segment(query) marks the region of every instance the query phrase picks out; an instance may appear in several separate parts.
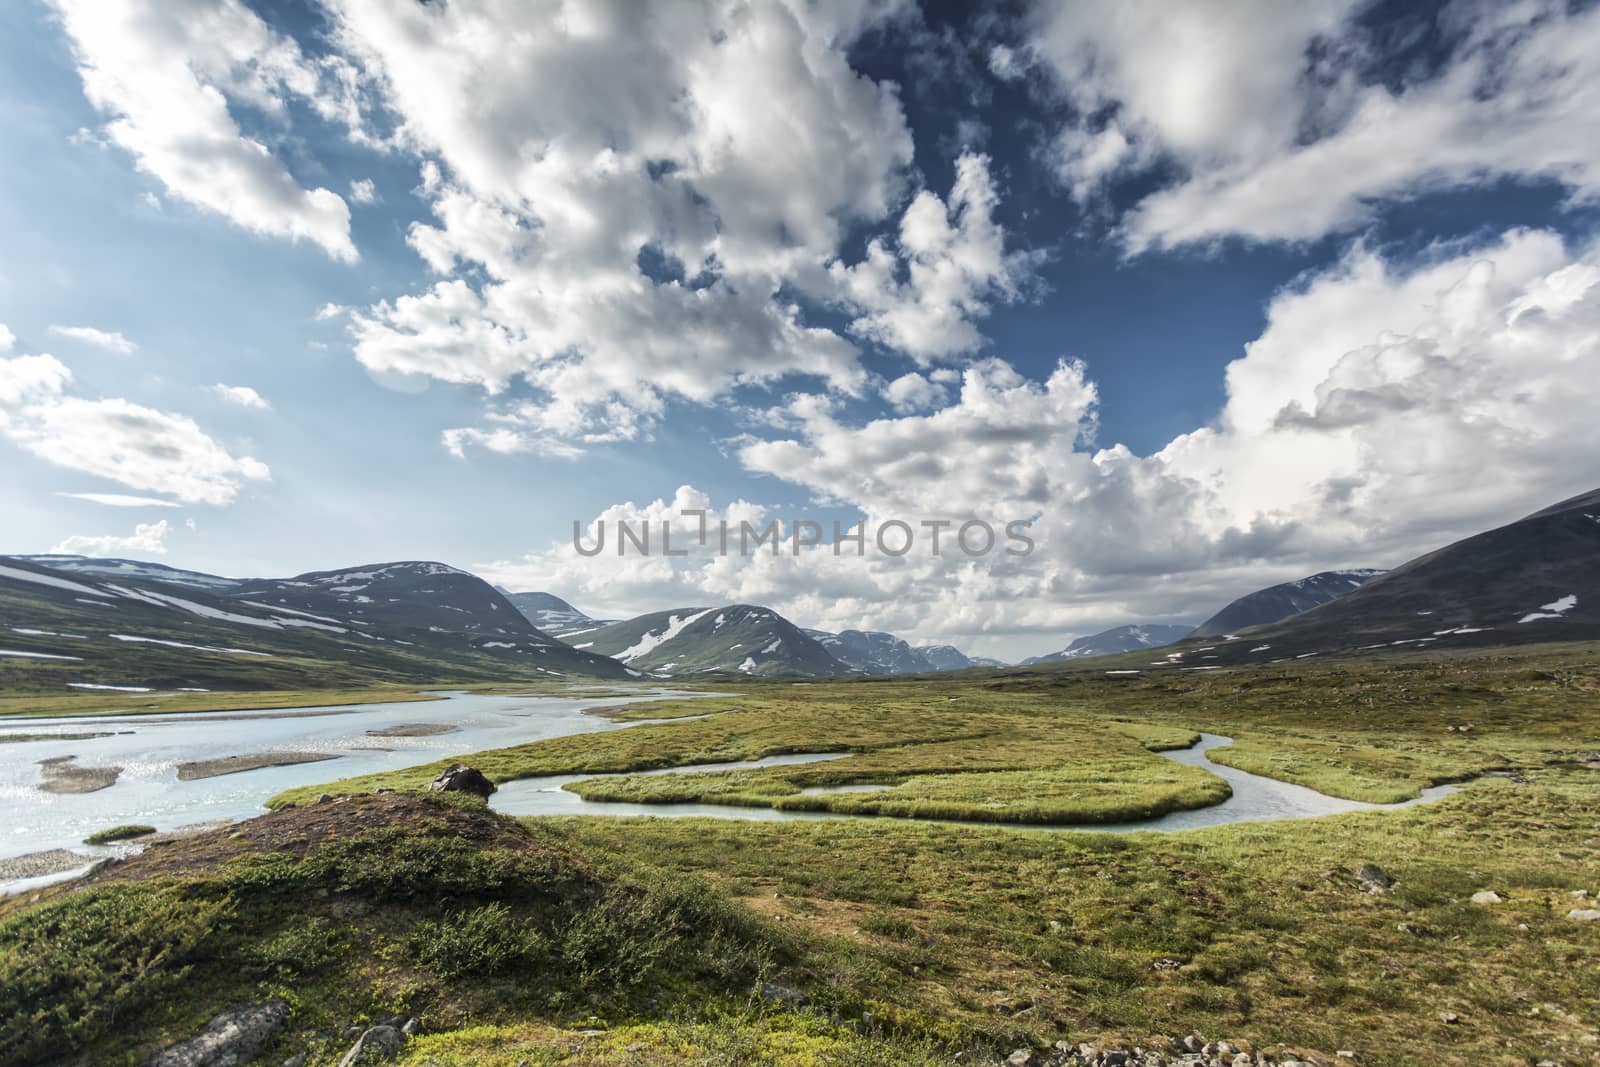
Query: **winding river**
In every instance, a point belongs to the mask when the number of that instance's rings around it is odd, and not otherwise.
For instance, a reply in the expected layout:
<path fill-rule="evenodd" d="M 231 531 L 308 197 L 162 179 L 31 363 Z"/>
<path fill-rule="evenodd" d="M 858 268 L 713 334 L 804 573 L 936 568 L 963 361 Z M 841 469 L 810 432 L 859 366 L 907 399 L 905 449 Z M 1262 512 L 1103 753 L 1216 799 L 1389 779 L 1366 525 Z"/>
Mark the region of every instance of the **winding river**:
<path fill-rule="evenodd" d="M 982 823 L 977 825 L 1078 832 L 1180 831 L 1240 822 L 1277 821 L 1374 810 L 1388 810 L 1429 802 L 1454 792 L 1457 786 L 1443 785 L 1425 789 L 1419 797 L 1397 804 L 1378 804 L 1334 798 L 1311 789 L 1210 762 L 1206 753 L 1232 743 L 1231 738 L 1203 733 L 1199 743 L 1188 749 L 1159 753 L 1177 762 L 1200 767 L 1227 780 L 1233 791 L 1230 799 L 1205 808 L 1173 812 L 1160 817 L 1121 823 L 1050 825 L 1005 823 Z M 490 807 L 507 814 L 528 815 L 585 814 L 627 816 L 708 817 L 770 821 L 797 821 L 849 818 L 881 818 L 885 816 L 790 811 L 698 803 L 649 804 L 589 801 L 563 788 L 568 782 L 616 775 L 577 774 L 525 779 L 506 783 L 490 799 Z M 708 771 L 740 770 L 841 759 L 849 754 L 784 755 L 746 762 L 677 767 L 640 773 L 653 775 Z M 887 791 L 893 787 L 849 785 L 811 790 L 807 793 Z"/>
<path fill-rule="evenodd" d="M 584 711 L 600 702 L 613 705 L 698 695 L 681 691 L 652 690 L 622 698 L 569 695 L 529 697 L 451 693 L 438 701 L 307 708 L 278 711 L 156 714 L 58 719 L 0 719 L 0 735 L 31 735 L 38 739 L 0 743 L 0 797 L 6 814 L 0 825 L 0 861 L 55 849 L 72 849 L 88 862 L 119 850 L 83 846 L 85 836 L 115 825 L 139 822 L 164 831 L 204 823 L 244 819 L 262 813 L 265 800 L 285 789 L 428 762 L 453 755 L 556 737 L 630 727 Z M 1233 797 L 1215 806 L 1130 823 L 1026 828 L 1098 832 L 1175 831 L 1239 822 L 1293 819 L 1393 807 L 1344 800 L 1207 761 L 1206 753 L 1230 740 L 1206 733 L 1194 748 L 1162 754 L 1176 761 L 1205 768 L 1230 782 Z M 874 817 L 699 804 L 592 803 L 561 787 L 588 775 L 563 775 L 506 782 L 491 800 L 491 807 L 508 814 L 700 817 L 785 821 Z M 84 770 L 119 768 L 113 785 L 90 792 L 54 794 L 39 789 L 48 764 L 65 757 Z M 331 758 L 184 780 L 180 765 L 241 757 L 266 761 L 286 753 Z M 652 773 L 732 770 L 849 758 L 847 753 L 778 756 L 749 762 L 673 768 Z M 43 879 L 0 880 L 0 892 L 19 890 Z M 1454 787 L 1440 785 L 1407 804 L 1423 803 L 1449 793 Z M 861 791 L 893 787 L 843 786 L 830 791 Z"/>

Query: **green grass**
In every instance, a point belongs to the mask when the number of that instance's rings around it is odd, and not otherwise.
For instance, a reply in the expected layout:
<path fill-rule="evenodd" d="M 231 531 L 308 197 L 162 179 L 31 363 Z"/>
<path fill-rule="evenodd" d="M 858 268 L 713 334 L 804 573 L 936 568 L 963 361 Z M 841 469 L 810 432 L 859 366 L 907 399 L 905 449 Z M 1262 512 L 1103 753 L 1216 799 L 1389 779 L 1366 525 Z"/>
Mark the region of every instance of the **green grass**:
<path fill-rule="evenodd" d="M 634 799 L 704 799 L 783 806 L 811 802 L 995 811 L 1016 822 L 1055 804 L 1079 818 L 1172 797 L 1215 779 L 1154 754 L 1209 731 L 1236 739 L 1223 760 L 1340 795 L 1396 800 L 1428 784 L 1503 769 L 1432 805 L 1293 822 L 1236 825 L 1175 834 L 1093 834 L 885 819 L 771 823 L 696 819 L 497 819 L 467 801 L 374 797 L 284 811 L 244 826 L 289 825 L 281 845 L 215 842 L 242 855 L 186 868 L 182 843 L 152 848 L 120 871 L 155 868 L 160 877 L 0 904 L 0 1044 L 18 1064 L 78 1054 L 88 1062 L 131 1063 L 151 1047 L 192 1034 L 211 1013 L 257 998 L 287 997 L 294 1015 L 261 1062 L 309 1052 L 313 1063 L 337 1062 L 341 1027 L 400 1011 L 420 1016 L 426 1036 L 407 1047 L 404 1064 L 784 1063 L 799 1066 L 952 1062 L 1065 1039 L 1153 1043 L 1189 1031 L 1406 1067 L 1600 1063 L 1600 926 L 1565 917 L 1600 887 L 1600 658 L 1594 649 L 1560 649 L 1110 680 L 1091 671 L 797 686 L 744 683 L 736 694 L 636 712 L 712 716 L 475 754 L 468 760 L 496 778 L 575 771 L 622 771 L 831 748 L 846 759 L 754 771 L 603 779 L 579 788 L 633 791 Z M 818 1013 L 795 1015 L 752 994 L 765 981 L 803 991 Z M 309 790 L 314 793 L 425 783 L 432 766 Z M 887 792 L 801 797 L 801 788 L 857 782 L 893 785 Z M 374 828 L 360 813 L 419 802 L 425 814 Z M 1366 893 L 1354 872 L 1372 862 L 1396 879 L 1384 894 Z M 1470 904 L 1479 889 L 1495 889 L 1504 904 Z"/>
<path fill-rule="evenodd" d="M 140 824 L 123 824 L 93 833 L 84 839 L 84 843 L 93 845 L 104 844 L 145 836 L 156 832 L 156 827 Z"/>

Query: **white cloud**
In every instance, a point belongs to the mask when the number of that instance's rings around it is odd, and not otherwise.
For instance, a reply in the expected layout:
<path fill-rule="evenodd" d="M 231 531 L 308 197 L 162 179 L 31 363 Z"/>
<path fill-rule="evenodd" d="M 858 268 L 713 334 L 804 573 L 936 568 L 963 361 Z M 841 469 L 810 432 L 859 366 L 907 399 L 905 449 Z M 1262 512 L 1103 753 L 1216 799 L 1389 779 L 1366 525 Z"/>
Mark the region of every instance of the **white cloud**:
<path fill-rule="evenodd" d="M 360 179 L 350 181 L 350 199 L 358 204 L 369 205 L 375 203 L 379 200 L 376 190 L 374 181 L 370 179 Z"/>
<path fill-rule="evenodd" d="M 57 465 L 116 481 L 132 489 L 167 493 L 182 501 L 227 504 L 235 498 L 243 480 L 269 480 L 268 466 L 250 457 L 235 457 L 186 416 L 165 413 L 120 399 L 87 399 L 67 394 L 72 372 L 51 355 L 0 358 L 0 434 L 27 451 Z"/>
<path fill-rule="evenodd" d="M 138 524 L 132 534 L 127 536 L 89 536 L 79 535 L 69 536 L 51 549 L 51 553 L 107 557 L 141 554 L 167 554 L 166 539 L 171 531 L 165 519 L 153 524 Z"/>
<path fill-rule="evenodd" d="M 139 346 L 118 331 L 105 331 L 92 327 L 51 325 L 48 330 L 53 334 L 123 354 L 133 353 Z"/>
<path fill-rule="evenodd" d="M 957 394 L 930 410 L 852 422 L 817 397 L 797 396 L 772 418 L 768 437 L 743 441 L 736 455 L 746 468 L 807 489 L 817 501 L 857 512 L 869 521 L 1035 517 L 1036 552 L 1025 558 L 837 558 L 827 550 L 752 559 L 583 559 L 564 544 L 493 566 L 518 585 L 592 598 L 611 613 L 732 600 L 765 602 L 805 625 L 870 627 L 1004 655 L 1057 648 L 1071 635 L 1129 621 L 1196 621 L 1243 592 L 1334 566 L 1387 566 L 1594 487 L 1593 456 L 1600 454 L 1600 250 L 1569 250 L 1551 233 L 1513 231 L 1483 247 L 1440 246 L 1421 264 L 1396 264 L 1364 244 L 1274 298 L 1264 331 L 1228 369 L 1228 401 L 1216 424 L 1180 436 L 1152 456 L 1095 444 L 1095 391 L 1080 365 L 1063 362 L 1044 383 L 1028 379 L 997 359 L 966 368 Z M 710 504 L 686 487 L 676 501 L 618 505 L 605 516 L 641 518 Z M 742 502 L 721 509 L 768 518 L 772 511 Z"/>
<path fill-rule="evenodd" d="M 118 494 L 57 492 L 57 496 L 81 500 L 105 506 L 129 508 L 138 507 L 155 507 L 174 508 L 181 506 L 175 502 L 151 497 Z"/>
<path fill-rule="evenodd" d="M 857 394 L 869 384 L 854 344 L 809 322 L 787 293 L 834 299 L 825 269 L 854 227 L 880 225 L 905 203 L 913 145 L 896 90 L 852 71 L 845 52 L 865 27 L 895 16 L 895 5 L 799 2 L 622 4 L 496 6 L 483 2 L 400 6 L 363 0 L 337 3 L 337 42 L 367 70 L 400 120 L 399 141 L 425 160 L 418 192 L 432 203 L 433 220 L 412 227 L 409 243 L 441 278 L 429 289 L 380 302 L 353 316 L 354 354 L 367 367 L 501 390 L 521 379 L 535 398 L 496 413 L 495 425 L 453 437 L 548 450 L 646 434 L 671 398 L 707 403 L 738 386 L 798 377 Z M 989 217 L 978 189 L 971 208 L 952 204 L 966 237 Z M 980 281 L 971 281 L 972 295 L 944 314 L 958 324 L 978 314 Z"/>
<path fill-rule="evenodd" d="M 45 400 L 60 396 L 71 379 L 71 371 L 55 357 L 46 355 L 26 355 L 0 360 L 0 429 L 5 426 L 3 409 L 16 405 Z"/>
<path fill-rule="evenodd" d="M 922 360 L 973 352 L 983 341 L 973 321 L 986 314 L 991 301 L 1016 299 L 1037 258 L 1028 254 L 1006 250 L 1004 229 L 991 217 L 998 200 L 985 155 L 962 154 L 948 204 L 929 190 L 918 192 L 901 219 L 897 247 L 893 252 L 879 239 L 869 243 L 864 261 L 848 266 L 835 260 L 829 268 L 839 299 L 862 314 L 851 325 L 852 331 Z"/>
<path fill-rule="evenodd" d="M 1383 201 L 1501 178 L 1553 180 L 1584 200 L 1600 193 L 1600 8 L 1573 9 L 1561 0 L 1500 4 L 1485 0 L 1456 0 L 1438 17 L 1438 30 L 1454 47 L 1442 67 L 1391 71 L 1392 81 L 1376 80 L 1386 42 L 1369 41 L 1351 18 L 1365 6 L 1357 0 L 1297 5 L 1251 0 L 1219 5 L 1173 5 L 1154 0 L 1109 4 L 1039 4 L 1028 43 L 1078 115 L 1058 136 L 1050 152 L 1073 195 L 1088 198 L 1111 176 L 1165 160 L 1181 177 L 1142 200 L 1123 221 L 1127 241 L 1134 250 L 1235 236 L 1262 241 L 1310 239 L 1360 226 Z"/>
<path fill-rule="evenodd" d="M 265 411 L 270 411 L 273 406 L 253 388 L 246 386 L 231 386 L 218 384 L 212 387 L 212 391 L 230 404 Z"/>
<path fill-rule="evenodd" d="M 910 372 L 885 384 L 882 393 L 896 411 L 905 412 L 921 411 L 937 406 L 946 400 L 948 394 L 941 385 L 915 372 Z"/>
<path fill-rule="evenodd" d="M 328 321 L 349 313 L 350 308 L 331 302 L 323 304 L 317 311 L 314 316 L 317 321 Z"/>
<path fill-rule="evenodd" d="M 277 123 L 287 122 L 287 99 L 298 96 L 328 118 L 354 121 L 349 64 L 336 57 L 317 62 L 303 55 L 294 41 L 276 33 L 240 0 L 51 0 L 72 42 L 87 98 L 107 119 L 104 136 L 133 156 L 139 168 L 159 180 L 169 195 L 225 217 L 253 233 L 314 242 L 337 260 L 354 261 L 358 255 L 349 235 L 349 208 L 339 196 L 326 188 L 306 189 L 264 143 L 241 132 L 234 108 L 255 108 Z"/>
<path fill-rule="evenodd" d="M 0 322 L 0 356 L 11 351 L 15 343 L 15 336 L 11 330 L 4 324 Z"/>

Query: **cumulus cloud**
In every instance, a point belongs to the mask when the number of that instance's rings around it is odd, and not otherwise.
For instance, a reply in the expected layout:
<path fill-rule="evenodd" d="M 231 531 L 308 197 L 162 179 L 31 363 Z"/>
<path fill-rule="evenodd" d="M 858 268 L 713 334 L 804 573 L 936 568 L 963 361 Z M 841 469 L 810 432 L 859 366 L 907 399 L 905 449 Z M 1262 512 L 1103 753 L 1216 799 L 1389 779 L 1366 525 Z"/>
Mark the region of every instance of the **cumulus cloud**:
<path fill-rule="evenodd" d="M 4 324 L 0 322 L 0 356 L 12 350 L 15 343 L 15 336 L 11 330 Z"/>
<path fill-rule="evenodd" d="M 490 425 L 453 430 L 446 443 L 548 453 L 647 434 L 671 399 L 708 403 L 737 387 L 794 379 L 855 395 L 870 384 L 852 341 L 809 320 L 805 303 L 841 303 L 859 317 L 858 333 L 921 358 L 972 350 L 986 302 L 1014 295 L 1022 268 L 992 217 L 994 190 L 982 157 L 964 159 L 949 201 L 913 190 L 912 140 L 896 88 L 852 70 L 846 52 L 864 31 L 900 16 L 901 4 L 788 2 L 624 4 L 550 5 L 407 5 L 341 0 L 334 4 L 337 42 L 364 70 L 399 120 L 398 142 L 423 159 L 418 193 L 430 202 L 433 218 L 410 228 L 409 244 L 439 277 L 429 288 L 380 301 L 351 317 L 355 356 L 368 368 L 479 386 L 492 395 L 523 384 L 532 398 L 492 410 Z M 838 265 L 841 247 L 856 228 L 881 226 L 904 210 L 899 242 L 883 264 Z M 866 277 L 851 287 L 852 272 L 881 270 L 893 276 L 889 293 L 871 293 Z"/>
<path fill-rule="evenodd" d="M 167 553 L 166 540 L 171 531 L 167 522 L 162 520 L 152 524 L 137 524 L 132 535 L 122 536 L 111 535 L 101 536 L 74 535 L 66 538 L 51 549 L 51 553 L 106 557 L 113 557 L 131 555 L 163 555 Z"/>
<path fill-rule="evenodd" d="M 349 210 L 343 199 L 327 188 L 305 188 L 263 142 L 242 132 L 236 110 L 248 107 L 284 123 L 290 98 L 305 101 L 328 118 L 356 122 L 351 66 L 337 56 L 314 62 L 290 39 L 277 33 L 239 0 L 50 0 L 72 42 L 86 97 L 106 117 L 105 137 L 132 155 L 138 167 L 160 181 L 169 195 L 222 216 L 253 233 L 313 242 L 337 260 L 354 261 L 358 255 L 349 235 Z"/>
<path fill-rule="evenodd" d="M 631 598 L 658 608 L 736 599 L 763 601 L 809 626 L 885 628 L 921 641 L 954 641 L 997 654 L 1058 648 L 1066 636 L 1128 621 L 1196 621 L 1243 592 L 1333 566 L 1387 566 L 1595 486 L 1592 457 L 1600 452 L 1600 345 L 1600 252 L 1572 249 L 1548 231 L 1512 231 L 1483 246 L 1437 246 L 1423 262 L 1395 262 L 1364 244 L 1275 296 L 1264 332 L 1228 367 L 1228 402 L 1214 425 L 1182 435 L 1151 456 L 1096 444 L 1095 391 L 1081 364 L 1063 362 L 1041 383 L 994 358 L 966 367 L 956 393 L 932 407 L 858 422 L 842 418 L 839 406 L 796 398 L 771 419 L 769 434 L 742 442 L 736 455 L 745 468 L 806 489 L 814 500 L 870 522 L 1031 518 L 1036 550 L 1026 557 L 837 557 L 825 547 L 773 558 L 584 559 L 564 544 L 493 566 L 520 586 L 605 598 L 610 612 L 629 611 Z M 712 504 L 687 486 L 673 501 L 618 505 L 606 516 L 637 519 Z M 740 501 L 742 512 L 771 518 L 773 511 Z M 611 594 L 604 583 L 613 572 L 627 575 Z"/>
<path fill-rule="evenodd" d="M 271 404 L 254 389 L 247 386 L 232 386 L 217 384 L 211 390 L 228 403 L 238 406 L 265 411 L 271 411 Z"/>
<path fill-rule="evenodd" d="M 116 481 L 132 489 L 167 493 L 184 502 L 223 504 L 233 501 L 244 481 L 270 479 L 268 466 L 250 457 L 236 457 L 189 418 L 148 408 L 120 398 L 89 399 L 68 394 L 72 376 L 67 367 L 50 355 L 27 355 L 0 360 L 0 434 L 26 451 L 56 465 Z"/>
<path fill-rule="evenodd" d="M 86 501 L 104 506 L 128 508 L 141 507 L 152 507 L 175 508 L 181 505 L 174 502 L 158 498 L 120 494 L 57 492 L 58 496 Z"/>
<path fill-rule="evenodd" d="M 852 266 L 834 261 L 829 270 L 840 301 L 862 314 L 850 324 L 854 332 L 922 360 L 968 353 L 978 348 L 982 340 L 973 321 L 985 315 L 992 301 L 1016 299 L 1038 258 L 1028 253 L 1006 249 L 1004 229 L 992 218 L 998 200 L 986 156 L 966 153 L 958 159 L 956 177 L 948 203 L 929 190 L 919 192 L 904 212 L 894 251 L 881 240 L 870 241 L 863 261 Z"/>
<path fill-rule="evenodd" d="M 366 206 L 377 202 L 378 198 L 374 181 L 369 178 L 350 181 L 350 197 L 352 201 Z"/>
<path fill-rule="evenodd" d="M 1437 68 L 1384 69 L 1386 43 L 1368 39 L 1358 17 L 1366 5 L 1359 0 L 1297 5 L 1251 0 L 1219 5 L 1169 5 L 1156 0 L 1111 4 L 1038 4 L 1028 34 L 1028 51 L 1050 72 L 1073 114 L 1048 149 L 1068 190 L 1087 200 L 1114 177 L 1165 161 L 1180 177 L 1139 202 L 1124 220 L 1125 238 L 1134 250 L 1236 236 L 1261 241 L 1310 239 L 1360 226 L 1383 201 L 1500 178 L 1556 181 L 1584 200 L 1600 194 L 1600 12 L 1547 0 L 1508 5 L 1484 0 L 1455 0 L 1439 15 L 1437 29 L 1450 46 L 1449 58 Z"/>
<path fill-rule="evenodd" d="M 53 334 L 75 340 L 121 354 L 129 354 L 137 349 L 138 345 L 118 331 L 105 331 L 92 327 L 51 325 L 48 330 Z"/>

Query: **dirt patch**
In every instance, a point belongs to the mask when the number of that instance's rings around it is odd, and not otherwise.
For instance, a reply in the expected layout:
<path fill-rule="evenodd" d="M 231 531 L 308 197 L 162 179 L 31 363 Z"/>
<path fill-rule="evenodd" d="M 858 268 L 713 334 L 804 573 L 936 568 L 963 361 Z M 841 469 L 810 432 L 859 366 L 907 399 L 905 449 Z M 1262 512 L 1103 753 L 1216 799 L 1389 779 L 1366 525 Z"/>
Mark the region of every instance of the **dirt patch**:
<path fill-rule="evenodd" d="M 178 764 L 178 781 L 190 781 L 270 767 L 285 766 L 324 761 L 339 758 L 333 754 L 298 752 L 269 752 L 227 757 L 219 759 L 187 762 Z"/>
<path fill-rule="evenodd" d="M 409 723 L 365 731 L 367 735 L 375 737 L 424 737 L 453 732 L 459 728 L 454 725 L 438 723 Z"/>
<path fill-rule="evenodd" d="M 739 898 L 741 903 L 768 919 L 799 924 L 820 935 L 844 937 L 859 941 L 867 940 L 858 926 L 870 910 L 865 906 L 838 900 L 804 897 L 789 897 L 773 892 L 765 892 L 757 895 Z"/>
<path fill-rule="evenodd" d="M 86 767 L 77 765 L 75 755 L 69 755 L 39 761 L 43 780 L 38 788 L 42 792 L 56 794 L 85 794 L 107 788 L 116 782 L 123 768 L 119 766 L 103 767 Z"/>
<path fill-rule="evenodd" d="M 36 733 L 0 734 L 0 744 L 9 743 L 20 743 L 46 741 L 73 741 L 94 739 L 113 735 L 111 732 L 94 732 L 92 733 L 70 733 L 40 734 Z"/>

